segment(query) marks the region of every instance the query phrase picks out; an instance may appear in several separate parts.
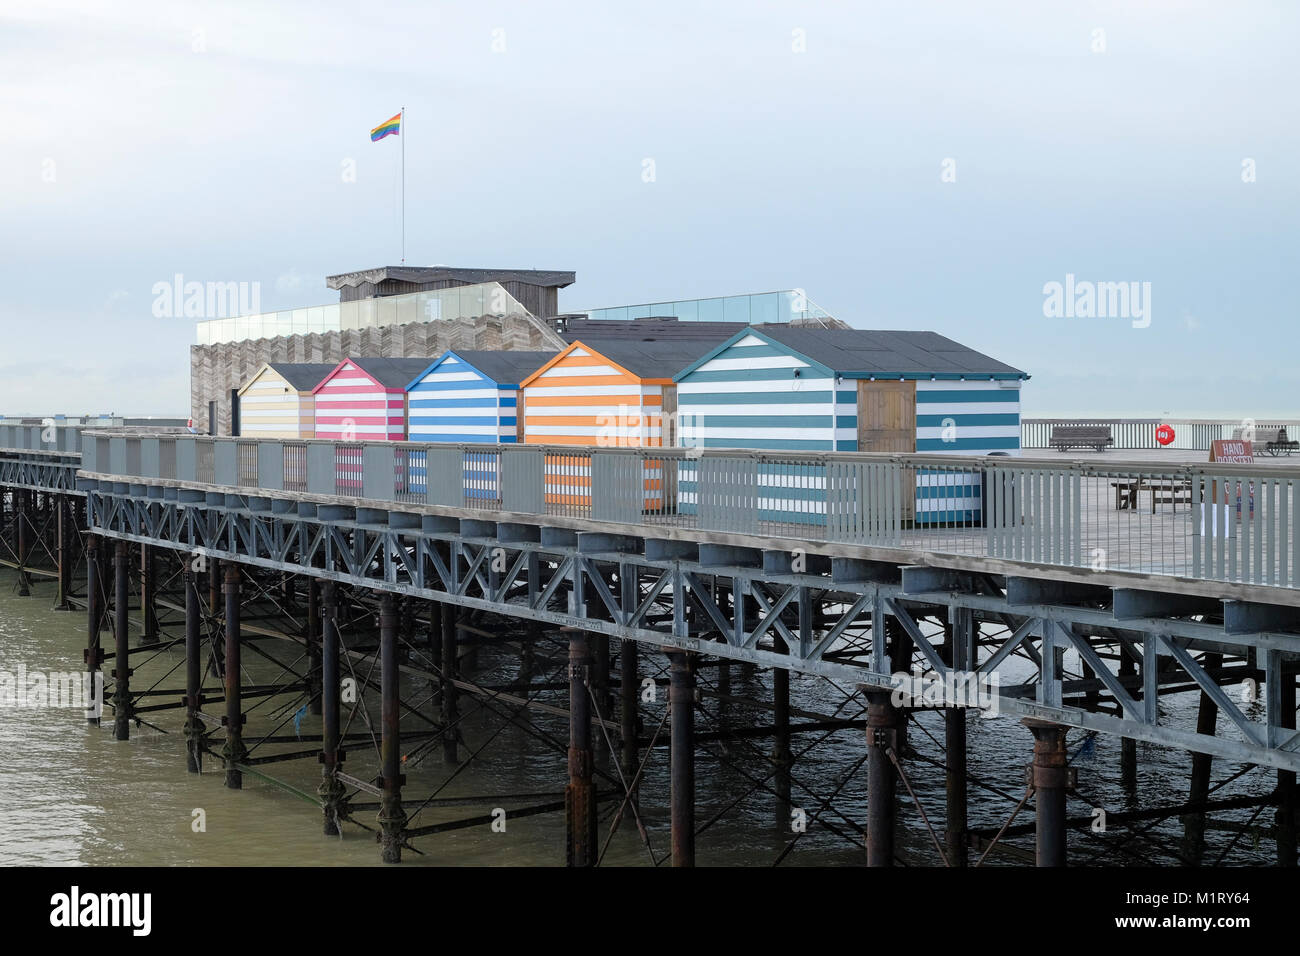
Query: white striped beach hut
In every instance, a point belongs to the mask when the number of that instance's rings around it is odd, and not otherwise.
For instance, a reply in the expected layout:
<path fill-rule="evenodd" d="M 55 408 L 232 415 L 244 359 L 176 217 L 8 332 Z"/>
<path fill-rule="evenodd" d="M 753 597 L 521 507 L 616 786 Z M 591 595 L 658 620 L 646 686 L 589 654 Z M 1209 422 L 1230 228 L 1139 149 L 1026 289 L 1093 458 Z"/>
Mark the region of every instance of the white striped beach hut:
<path fill-rule="evenodd" d="M 788 451 L 874 451 L 894 453 L 928 452 L 949 455 L 1020 454 L 1019 397 L 1026 373 L 936 333 L 925 331 L 875 331 L 774 324 L 750 326 L 676 374 L 679 443 L 706 448 L 746 448 Z M 979 472 L 917 469 L 915 500 L 907 515 L 919 524 L 965 523 L 979 520 L 981 491 Z M 821 523 L 825 522 L 825 481 L 804 473 L 792 478 L 775 466 L 760 475 L 760 509 L 768 520 Z M 690 507 L 694 488 L 684 473 L 680 501 Z"/>

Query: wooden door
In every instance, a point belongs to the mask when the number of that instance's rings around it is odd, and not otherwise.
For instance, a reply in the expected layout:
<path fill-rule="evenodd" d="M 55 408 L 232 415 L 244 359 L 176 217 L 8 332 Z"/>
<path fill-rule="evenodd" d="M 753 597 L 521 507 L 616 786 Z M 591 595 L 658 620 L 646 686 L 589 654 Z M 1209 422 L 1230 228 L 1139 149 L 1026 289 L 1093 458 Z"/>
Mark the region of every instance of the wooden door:
<path fill-rule="evenodd" d="M 866 452 L 911 453 L 916 452 L 916 390 L 914 381 L 860 381 L 858 391 L 858 450 Z"/>
<path fill-rule="evenodd" d="M 858 396 L 858 451 L 878 453 L 916 453 L 916 390 L 914 381 L 859 381 Z M 904 522 L 913 522 L 915 514 L 915 470 L 905 467 L 902 476 L 901 501 L 901 517 Z"/>

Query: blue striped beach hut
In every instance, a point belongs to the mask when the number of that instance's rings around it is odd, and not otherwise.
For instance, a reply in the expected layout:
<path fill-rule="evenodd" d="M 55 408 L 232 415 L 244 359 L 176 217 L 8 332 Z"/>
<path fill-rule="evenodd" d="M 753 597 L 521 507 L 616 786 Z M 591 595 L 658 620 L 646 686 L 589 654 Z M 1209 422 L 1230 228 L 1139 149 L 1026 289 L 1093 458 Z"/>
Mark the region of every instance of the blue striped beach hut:
<path fill-rule="evenodd" d="M 523 441 L 523 419 L 519 406 L 519 383 L 553 358 L 556 352 L 513 351 L 447 350 L 407 385 L 409 440 L 413 442 L 492 444 L 513 444 Z M 466 452 L 464 463 L 465 494 L 472 499 L 496 500 L 500 496 L 498 456 L 488 453 Z"/>
<path fill-rule="evenodd" d="M 556 352 L 510 351 L 461 351 L 447 350 L 407 385 L 408 403 L 409 440 L 416 442 L 514 443 L 522 439 L 522 418 L 518 413 L 519 383 L 553 358 Z"/>
<path fill-rule="evenodd" d="M 707 448 L 742 448 L 808 452 L 871 451 L 895 453 L 929 452 L 950 455 L 1020 454 L 1019 397 L 1026 373 L 936 333 L 925 331 L 881 331 L 770 324 L 750 326 L 677 374 L 679 444 Z M 979 472 L 917 469 L 914 506 L 905 510 L 917 524 L 965 523 L 979 520 L 981 488 Z M 825 522 L 825 480 L 802 469 L 796 475 L 777 465 L 764 465 L 760 478 L 760 510 L 767 519 L 809 523 Z M 691 505 L 689 476 L 683 473 L 684 505 Z"/>

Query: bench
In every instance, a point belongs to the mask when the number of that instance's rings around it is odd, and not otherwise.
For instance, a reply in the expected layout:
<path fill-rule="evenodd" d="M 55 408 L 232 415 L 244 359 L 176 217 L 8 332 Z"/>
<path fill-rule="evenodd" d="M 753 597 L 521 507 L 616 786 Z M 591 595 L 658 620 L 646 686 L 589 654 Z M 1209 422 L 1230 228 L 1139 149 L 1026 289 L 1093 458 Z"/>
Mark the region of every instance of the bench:
<path fill-rule="evenodd" d="M 1064 452 L 1070 448 L 1092 448 L 1099 452 L 1115 443 L 1109 426 L 1053 425 L 1048 446 Z"/>
<path fill-rule="evenodd" d="M 1285 426 L 1277 428 L 1256 428 L 1253 443 L 1254 447 L 1260 447 L 1270 455 L 1275 457 L 1280 453 L 1284 453 L 1289 456 L 1293 451 L 1300 450 L 1300 441 L 1288 439 Z M 1241 428 L 1235 428 L 1233 435 L 1234 439 L 1240 439 L 1245 430 Z"/>

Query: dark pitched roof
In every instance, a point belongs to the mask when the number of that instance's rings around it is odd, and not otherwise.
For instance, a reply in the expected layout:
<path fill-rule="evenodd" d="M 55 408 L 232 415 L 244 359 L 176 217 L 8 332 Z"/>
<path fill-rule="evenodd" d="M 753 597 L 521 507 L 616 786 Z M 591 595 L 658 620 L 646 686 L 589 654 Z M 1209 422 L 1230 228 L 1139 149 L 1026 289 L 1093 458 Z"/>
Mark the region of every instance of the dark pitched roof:
<path fill-rule="evenodd" d="M 452 350 L 454 354 L 498 384 L 517 385 L 552 359 L 557 353 L 553 351 L 488 351 L 478 350 L 468 351 Z"/>
<path fill-rule="evenodd" d="M 346 360 L 356 365 L 386 388 L 406 388 L 413 378 L 429 366 L 432 358 L 391 358 L 353 357 L 349 356 Z"/>
<path fill-rule="evenodd" d="M 700 339 L 642 341 L 629 339 L 581 339 L 581 344 L 599 353 L 642 379 L 670 379 L 688 365 L 709 352 L 731 336 L 720 332 L 712 338 Z"/>
<path fill-rule="evenodd" d="M 838 373 L 856 377 L 880 373 L 919 374 L 1026 376 L 1024 372 L 936 333 L 928 331 L 889 331 L 796 327 L 783 324 L 765 324 L 752 327 L 774 340 Z"/>
<path fill-rule="evenodd" d="M 605 339 L 662 340 L 670 337 L 674 340 L 691 339 L 721 342 L 748 325 L 741 322 L 682 321 L 672 316 L 661 317 L 656 316 L 626 320 L 569 318 L 561 335 L 567 341 Z"/>
<path fill-rule="evenodd" d="M 346 286 L 356 286 L 364 282 L 378 283 L 388 279 L 417 283 L 431 282 L 449 279 L 474 284 L 494 281 L 503 282 L 513 281 L 548 287 L 564 287 L 574 283 L 576 275 L 571 271 L 463 268 L 440 266 L 432 267 L 384 266 L 338 274 L 326 277 L 327 286 L 332 289 L 339 289 Z"/>
<path fill-rule="evenodd" d="M 282 363 L 274 362 L 267 365 L 283 378 L 294 389 L 301 392 L 314 390 L 315 386 L 337 367 L 337 363 Z"/>

